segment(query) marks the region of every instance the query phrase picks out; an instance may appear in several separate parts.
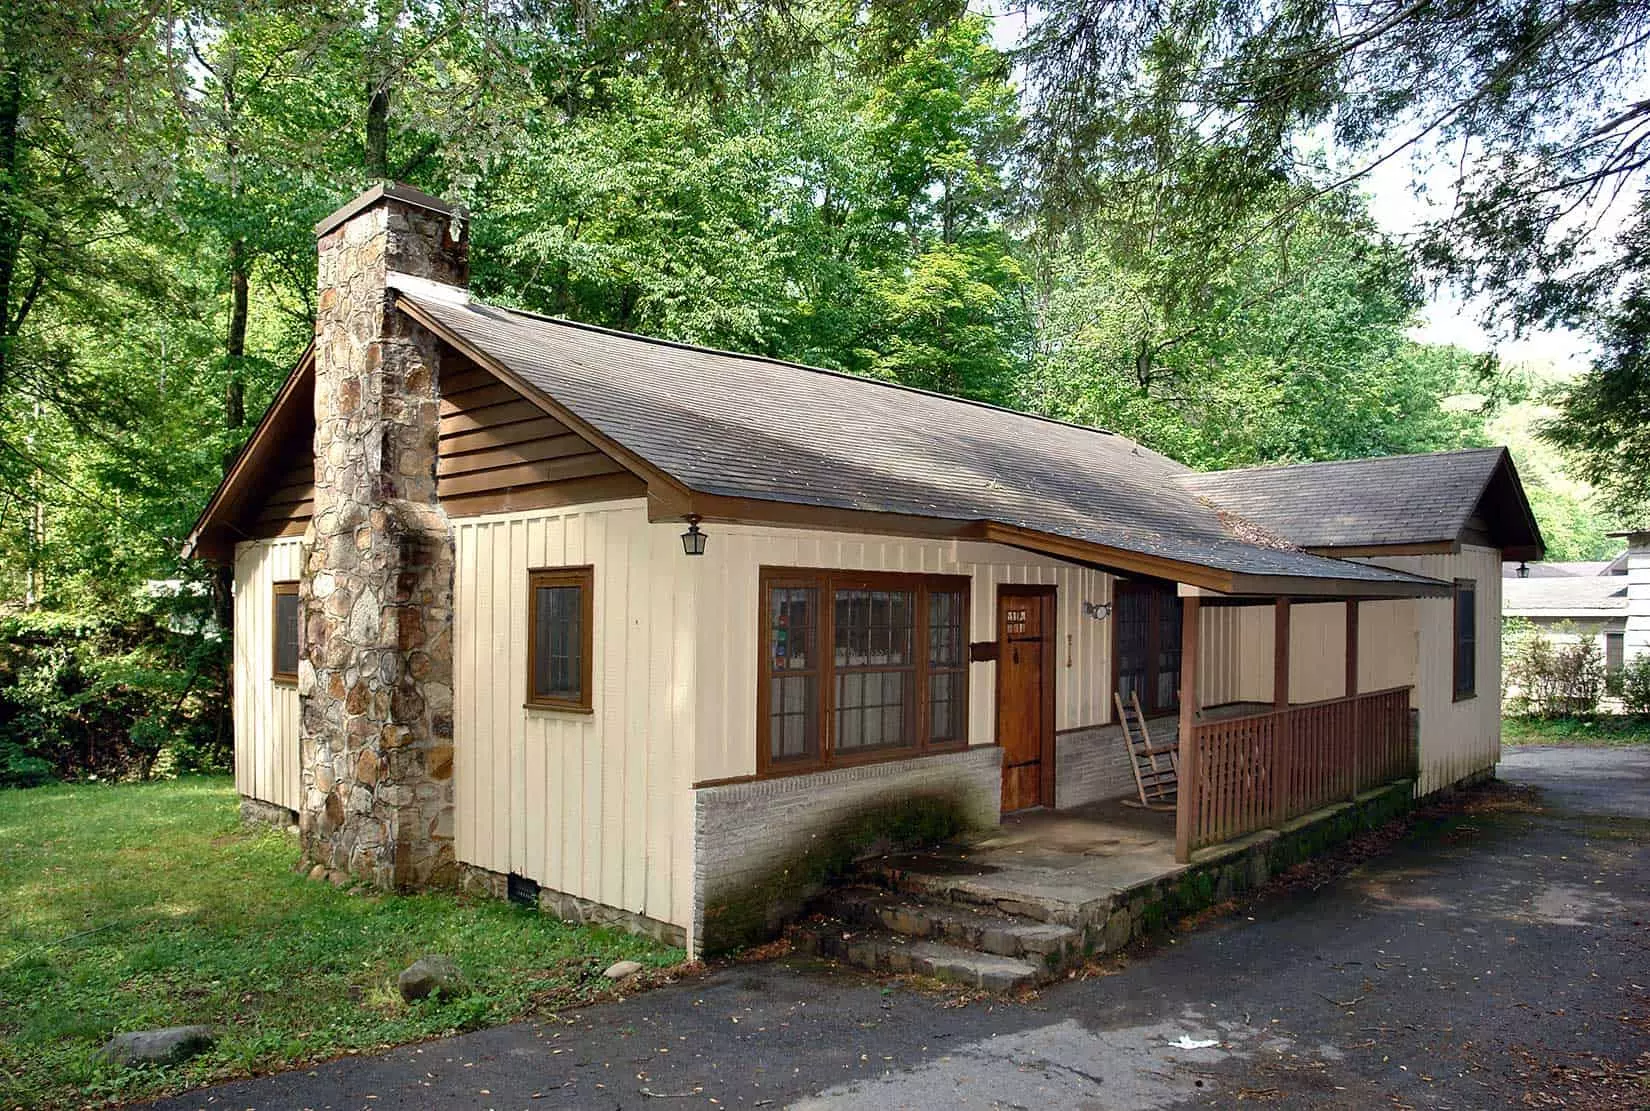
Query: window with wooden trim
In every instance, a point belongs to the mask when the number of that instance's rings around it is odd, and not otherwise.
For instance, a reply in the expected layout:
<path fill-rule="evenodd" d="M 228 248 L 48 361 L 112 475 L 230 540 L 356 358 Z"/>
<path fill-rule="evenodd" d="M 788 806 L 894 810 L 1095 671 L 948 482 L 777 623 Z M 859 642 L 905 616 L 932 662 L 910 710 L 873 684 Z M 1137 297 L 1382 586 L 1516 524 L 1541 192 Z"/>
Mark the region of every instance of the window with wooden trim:
<path fill-rule="evenodd" d="M 967 743 L 967 641 L 969 586 L 966 577 L 770 568 L 761 573 L 763 658 L 759 671 L 758 771 L 776 774 L 903 756 Z"/>
<path fill-rule="evenodd" d="M 1113 631 L 1114 688 L 1127 706 L 1136 694 L 1143 712 L 1148 715 L 1171 713 L 1179 708 L 1182 623 L 1182 604 L 1174 586 L 1155 583 L 1118 581 L 1114 592 Z"/>
<path fill-rule="evenodd" d="M 272 634 L 272 678 L 279 682 L 295 683 L 298 677 L 299 655 L 299 606 L 298 583 L 294 581 L 278 581 L 273 584 Z"/>
<path fill-rule="evenodd" d="M 1469 579 L 1457 579 L 1454 585 L 1453 682 L 1454 700 L 1473 698 L 1476 693 L 1476 583 Z"/>
<path fill-rule="evenodd" d="M 592 711 L 593 639 L 593 567 L 583 566 L 529 571 L 529 635 L 527 705 L 536 708 L 588 712 Z"/>

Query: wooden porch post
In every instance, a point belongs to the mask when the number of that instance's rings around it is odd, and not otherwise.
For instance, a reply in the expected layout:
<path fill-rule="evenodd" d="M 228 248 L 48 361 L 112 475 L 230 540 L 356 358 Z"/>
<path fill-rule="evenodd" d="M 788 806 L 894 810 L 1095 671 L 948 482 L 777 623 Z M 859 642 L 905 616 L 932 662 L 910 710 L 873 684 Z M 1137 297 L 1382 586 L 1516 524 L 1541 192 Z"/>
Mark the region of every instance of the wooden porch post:
<path fill-rule="evenodd" d="M 1359 603 L 1355 598 L 1346 601 L 1345 697 L 1355 697 L 1358 693 L 1358 647 L 1359 633 L 1358 629 Z"/>
<path fill-rule="evenodd" d="M 1286 710 L 1289 705 L 1289 687 L 1291 620 L 1290 598 L 1279 595 L 1275 603 L 1275 633 L 1274 706 L 1276 710 Z"/>
<path fill-rule="evenodd" d="M 1177 861 L 1183 863 L 1189 860 L 1200 771 L 1193 736 L 1198 710 L 1198 691 L 1200 612 L 1200 598 L 1193 596 L 1182 599 L 1183 614 L 1178 752 L 1177 802 L 1175 856 Z"/>

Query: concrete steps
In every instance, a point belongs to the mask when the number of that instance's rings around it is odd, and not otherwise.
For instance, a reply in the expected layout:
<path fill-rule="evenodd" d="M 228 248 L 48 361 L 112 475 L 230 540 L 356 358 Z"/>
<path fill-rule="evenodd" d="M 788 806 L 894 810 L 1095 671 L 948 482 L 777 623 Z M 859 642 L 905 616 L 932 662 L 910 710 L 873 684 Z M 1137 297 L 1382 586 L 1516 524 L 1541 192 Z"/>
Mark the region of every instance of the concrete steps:
<path fill-rule="evenodd" d="M 1083 959 L 1083 931 L 1076 927 L 1034 917 L 997 914 L 967 903 L 914 895 L 867 882 L 841 887 L 824 894 L 815 904 L 816 916 L 791 930 L 792 941 L 803 951 L 879 973 L 912 973 L 992 991 L 1017 991 L 1054 980 Z M 881 878 L 873 868 L 867 875 L 873 881 Z"/>
<path fill-rule="evenodd" d="M 1046 978 L 1044 967 L 1026 960 L 976 951 L 936 941 L 918 939 L 888 931 L 847 928 L 840 922 L 826 920 L 794 926 L 790 932 L 794 943 L 801 951 L 838 960 L 871 972 L 916 974 L 990 991 L 1007 992 L 1033 987 Z"/>

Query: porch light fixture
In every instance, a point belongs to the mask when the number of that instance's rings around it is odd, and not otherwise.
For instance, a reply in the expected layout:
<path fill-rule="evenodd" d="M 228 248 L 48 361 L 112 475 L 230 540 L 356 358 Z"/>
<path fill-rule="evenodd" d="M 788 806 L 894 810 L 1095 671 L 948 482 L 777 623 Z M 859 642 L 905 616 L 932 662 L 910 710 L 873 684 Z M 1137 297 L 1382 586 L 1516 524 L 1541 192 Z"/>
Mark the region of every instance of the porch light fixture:
<path fill-rule="evenodd" d="M 1523 579 L 1529 577 L 1529 570 L 1527 562 L 1522 561 L 1516 571 L 1517 577 Z"/>
<path fill-rule="evenodd" d="M 1113 608 L 1113 602 L 1098 603 L 1085 600 L 1082 604 L 1082 613 L 1086 616 L 1102 621 L 1111 615 Z"/>
<path fill-rule="evenodd" d="M 684 552 L 687 556 L 703 556 L 705 549 L 707 537 L 699 528 L 700 514 L 689 514 L 685 518 L 689 525 L 688 530 L 681 535 Z"/>

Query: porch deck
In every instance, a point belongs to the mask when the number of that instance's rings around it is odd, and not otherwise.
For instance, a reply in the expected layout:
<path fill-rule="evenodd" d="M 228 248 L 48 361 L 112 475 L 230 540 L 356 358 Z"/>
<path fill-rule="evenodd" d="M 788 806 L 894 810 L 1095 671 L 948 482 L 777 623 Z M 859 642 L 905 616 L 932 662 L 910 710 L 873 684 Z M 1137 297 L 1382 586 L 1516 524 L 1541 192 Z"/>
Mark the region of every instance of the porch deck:
<path fill-rule="evenodd" d="M 907 889 L 969 903 L 990 905 L 1006 913 L 1075 925 L 1088 924 L 1096 912 L 1111 906 L 1117 896 L 1175 874 L 1188 866 L 1175 862 L 1175 814 L 1135 809 L 1109 799 L 1062 811 L 1038 810 L 1004 816 L 1001 826 L 969 839 L 923 851 L 889 856 L 877 862 L 877 870 Z"/>

